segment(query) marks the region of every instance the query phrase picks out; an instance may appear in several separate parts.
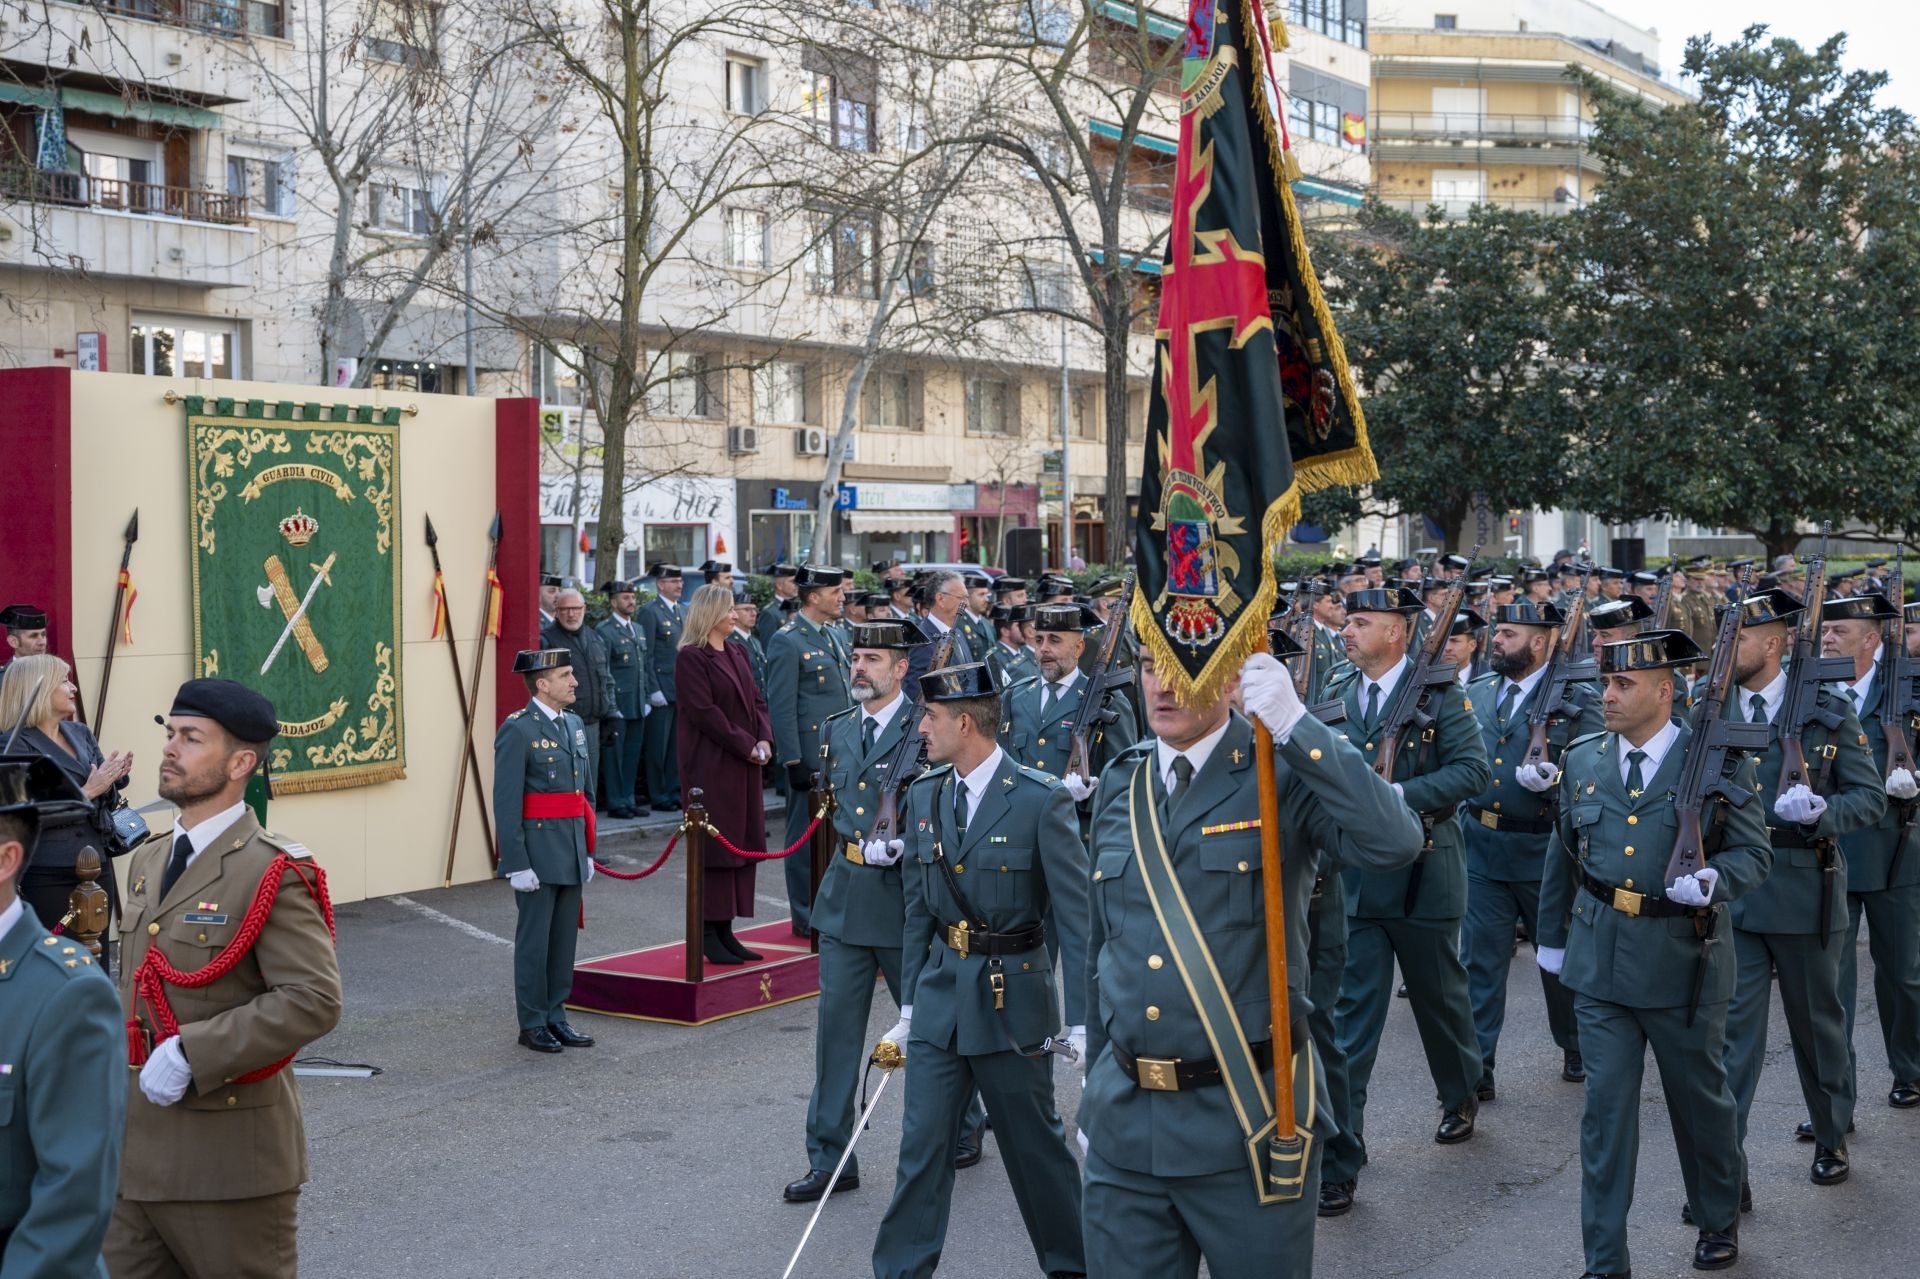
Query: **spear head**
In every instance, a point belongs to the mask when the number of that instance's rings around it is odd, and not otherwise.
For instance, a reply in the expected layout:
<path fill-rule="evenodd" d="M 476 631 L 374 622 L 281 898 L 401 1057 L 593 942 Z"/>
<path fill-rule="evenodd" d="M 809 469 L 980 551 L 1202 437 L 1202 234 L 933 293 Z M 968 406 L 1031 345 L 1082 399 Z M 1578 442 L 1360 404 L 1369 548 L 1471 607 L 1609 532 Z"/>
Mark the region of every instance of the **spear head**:
<path fill-rule="evenodd" d="M 502 534 L 502 522 L 500 513 L 497 509 L 492 518 L 489 530 L 489 537 L 491 541 L 496 543 L 500 541 Z"/>
<path fill-rule="evenodd" d="M 138 523 L 139 511 L 136 507 L 123 534 L 124 542 L 130 544 L 138 540 L 139 533 L 139 527 Z"/>
<path fill-rule="evenodd" d="M 425 517 L 425 539 L 428 547 L 436 547 L 439 540 L 429 512 Z"/>

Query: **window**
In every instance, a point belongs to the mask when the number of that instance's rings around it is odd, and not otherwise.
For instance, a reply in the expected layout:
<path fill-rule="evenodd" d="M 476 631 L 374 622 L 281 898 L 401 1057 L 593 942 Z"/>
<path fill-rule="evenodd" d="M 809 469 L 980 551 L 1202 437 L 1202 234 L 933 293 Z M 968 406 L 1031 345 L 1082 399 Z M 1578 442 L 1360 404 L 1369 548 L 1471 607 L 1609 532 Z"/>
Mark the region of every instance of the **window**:
<path fill-rule="evenodd" d="M 808 47 L 801 61 L 809 79 L 806 101 L 818 135 L 838 148 L 864 152 L 876 149 L 875 111 L 877 72 L 873 59 L 845 51 Z"/>
<path fill-rule="evenodd" d="M 1072 415 L 1071 426 L 1072 438 L 1084 440 L 1099 440 L 1097 388 L 1089 386 L 1071 387 L 1070 410 Z M 1049 382 L 1049 415 L 1046 426 L 1048 438 L 1057 438 L 1060 425 L 1060 388 L 1056 379 Z"/>
<path fill-rule="evenodd" d="M 810 292 L 871 299 L 877 295 L 878 246 L 875 222 L 869 214 L 817 214 L 812 244 L 809 251 L 808 285 Z"/>
<path fill-rule="evenodd" d="M 1434 30 L 1453 30 L 1457 28 L 1457 14 L 1434 14 Z"/>
<path fill-rule="evenodd" d="M 586 366 L 579 347 L 570 344 L 557 343 L 535 348 L 536 378 L 540 402 L 545 406 L 581 409 L 587 405 L 587 386 L 582 371 Z"/>
<path fill-rule="evenodd" d="M 807 370 L 803 363 L 776 360 L 754 369 L 751 376 L 753 422 L 762 425 L 793 425 L 806 423 L 808 419 L 806 408 Z"/>
<path fill-rule="evenodd" d="M 226 163 L 226 190 L 229 195 L 245 197 L 251 210 L 258 214 L 276 217 L 294 217 L 294 163 L 291 155 L 266 158 L 234 153 L 230 149 Z"/>
<path fill-rule="evenodd" d="M 420 0 L 381 0 L 375 6 L 369 23 L 368 34 L 362 45 L 368 56 L 376 60 L 409 67 L 428 68 L 437 65 L 437 40 L 440 18 L 440 6 Z"/>
<path fill-rule="evenodd" d="M 910 374 L 903 372 L 871 370 L 863 384 L 861 398 L 861 417 L 864 425 L 888 430 L 919 430 L 919 424 L 912 411 L 911 398 L 912 385 Z"/>
<path fill-rule="evenodd" d="M 726 59 L 726 106 L 729 111 L 754 116 L 765 110 L 767 101 L 766 86 L 766 65 L 764 60 L 740 54 L 727 54 Z"/>
<path fill-rule="evenodd" d="M 376 181 L 368 186 L 369 217 L 368 223 L 371 228 L 402 235 L 425 235 L 429 233 L 432 206 L 430 193 L 424 189 L 403 184 L 406 180 L 392 182 Z"/>
<path fill-rule="evenodd" d="M 454 386 L 451 369 L 444 368 L 437 363 L 380 359 L 374 361 L 368 384 L 369 388 L 427 393 L 452 393 Z"/>
<path fill-rule="evenodd" d="M 1142 389 L 1132 389 L 1127 392 L 1127 440 L 1132 443 L 1144 442 L 1145 437 L 1148 408 L 1149 391 Z"/>
<path fill-rule="evenodd" d="M 1485 198 L 1484 173 L 1478 170 L 1458 170 L 1436 169 L 1432 171 L 1432 197 L 1435 201 L 1451 204 L 1477 202 Z"/>
<path fill-rule="evenodd" d="M 1018 26 L 1020 34 L 1040 45 L 1055 49 L 1063 48 L 1073 27 L 1074 21 L 1066 6 L 1056 0 L 1022 0 L 1018 17 Z"/>
<path fill-rule="evenodd" d="M 715 416 L 716 398 L 712 392 L 712 378 L 709 359 L 706 355 L 671 353 L 657 360 L 651 374 L 657 380 L 647 394 L 650 416 L 670 418 L 709 418 Z"/>
<path fill-rule="evenodd" d="M 1344 126 L 1346 117 L 1352 117 L 1364 125 L 1368 109 L 1367 91 L 1365 86 L 1307 68 L 1296 62 L 1290 67 L 1288 99 L 1289 128 L 1293 134 L 1350 150 L 1365 150 L 1364 126 L 1349 132 Z"/>
<path fill-rule="evenodd" d="M 894 112 L 894 150 L 911 153 L 923 150 L 927 144 L 927 135 L 925 125 L 918 117 L 918 109 L 909 105 Z"/>
<path fill-rule="evenodd" d="M 734 207 L 724 210 L 728 265 L 765 271 L 769 265 L 769 217 L 764 211 Z"/>
<path fill-rule="evenodd" d="M 1486 90 L 1469 87 L 1434 87 L 1431 91 L 1431 106 L 1440 128 L 1449 133 L 1477 133 L 1481 127 L 1486 108 Z"/>
<path fill-rule="evenodd" d="M 179 320 L 143 317 L 135 314 L 130 332 L 130 363 L 133 373 L 159 376 L 231 379 L 240 377 L 238 333 L 233 325 L 202 319 Z"/>
<path fill-rule="evenodd" d="M 1065 268 L 1056 264 L 1022 262 L 1021 307 L 1029 309 L 1064 310 L 1071 308 L 1074 292 L 1072 279 Z"/>
<path fill-rule="evenodd" d="M 705 524 L 685 525 L 659 524 L 648 523 L 643 532 L 644 560 L 647 564 L 662 562 L 683 566 L 698 565 L 708 560 L 708 529 Z"/>
<path fill-rule="evenodd" d="M 1018 435 L 1018 419 L 1013 390 L 1005 381 L 981 377 L 967 378 L 965 387 L 966 430 L 969 435 Z"/>
<path fill-rule="evenodd" d="M 909 295 L 915 297 L 930 297 L 935 292 L 936 284 L 935 256 L 933 245 L 922 243 L 913 248 L 905 285 Z"/>

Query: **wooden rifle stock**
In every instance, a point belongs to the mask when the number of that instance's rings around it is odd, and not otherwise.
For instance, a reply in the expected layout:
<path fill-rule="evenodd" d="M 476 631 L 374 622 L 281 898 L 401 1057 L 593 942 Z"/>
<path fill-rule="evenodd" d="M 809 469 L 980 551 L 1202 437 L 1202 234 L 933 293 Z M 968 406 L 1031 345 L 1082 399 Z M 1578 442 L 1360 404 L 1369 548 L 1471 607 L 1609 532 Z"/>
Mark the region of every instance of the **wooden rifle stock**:
<path fill-rule="evenodd" d="M 1803 742 L 1806 726 L 1816 717 L 1819 682 L 1827 672 L 1819 655 L 1820 615 L 1825 592 L 1827 543 L 1831 523 L 1823 520 L 1819 553 L 1809 566 L 1802 609 L 1796 621 L 1786 692 L 1776 719 L 1780 729 L 1782 762 L 1775 795 L 1781 795 L 1796 785 L 1811 785 Z M 1842 661 L 1846 677 L 1851 677 L 1851 663 Z"/>
<path fill-rule="evenodd" d="M 1561 708 L 1566 684 L 1577 678 L 1584 678 L 1587 673 L 1579 659 L 1574 654 L 1586 608 L 1586 587 L 1593 570 L 1592 564 L 1583 564 L 1578 592 L 1565 618 L 1542 682 L 1541 694 L 1530 717 L 1529 742 L 1522 766 L 1529 766 L 1549 761 L 1548 725 L 1552 713 Z"/>
<path fill-rule="evenodd" d="M 1666 885 L 1705 866 L 1703 810 L 1712 793 L 1738 798 L 1725 776 L 1730 754 L 1743 748 L 1738 730 L 1760 727 L 1764 736 L 1764 726 L 1737 725 L 1722 719 L 1722 709 L 1731 687 L 1742 608 L 1752 577 L 1751 566 L 1742 570 L 1738 592 L 1721 617 L 1708 674 L 1696 697 L 1692 739 L 1674 798 L 1677 832 L 1665 873 Z"/>
<path fill-rule="evenodd" d="M 880 790 L 874 823 L 868 836 L 869 840 L 886 840 L 898 837 L 899 801 L 907 786 L 920 771 L 916 764 L 924 748 L 924 742 L 917 731 L 925 705 L 909 698 L 898 713 L 904 717 L 901 740 L 890 754 L 884 767 L 886 776 L 879 784 Z M 956 627 L 942 636 L 928 665 L 928 671 L 941 669 L 950 662 Z"/>
<path fill-rule="evenodd" d="M 1116 670 L 1115 664 L 1120 642 L 1130 622 L 1130 604 L 1135 585 L 1135 575 L 1130 569 L 1124 577 L 1117 603 L 1109 611 L 1109 619 L 1098 656 L 1087 674 L 1088 686 L 1070 732 L 1067 773 L 1092 782 L 1091 747 L 1095 731 L 1116 718 L 1116 714 L 1107 710 L 1105 704 L 1110 693 L 1128 679 Z"/>
<path fill-rule="evenodd" d="M 1467 563 L 1455 579 L 1406 676 L 1395 691 L 1393 701 L 1382 722 L 1380 748 L 1374 762 L 1375 772 L 1383 778 L 1391 781 L 1400 740 L 1419 715 L 1430 682 L 1430 674 L 1443 650 L 1454 619 L 1464 599 L 1470 573 L 1482 547 L 1476 543 Z"/>

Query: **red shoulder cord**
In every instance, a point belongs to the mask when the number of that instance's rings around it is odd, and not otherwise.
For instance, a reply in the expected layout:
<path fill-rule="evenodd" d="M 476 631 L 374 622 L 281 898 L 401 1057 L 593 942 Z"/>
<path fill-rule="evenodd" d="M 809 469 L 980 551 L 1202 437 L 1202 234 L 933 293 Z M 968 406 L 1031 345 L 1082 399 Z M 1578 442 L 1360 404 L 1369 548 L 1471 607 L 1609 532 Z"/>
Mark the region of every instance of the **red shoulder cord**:
<path fill-rule="evenodd" d="M 207 986 L 230 974 L 257 942 L 276 900 L 285 871 L 292 870 L 319 906 L 331 938 L 337 941 L 333 911 L 326 889 L 324 869 L 280 852 L 268 867 L 236 934 L 206 966 L 188 973 L 177 969 L 157 947 L 151 944 L 133 975 L 134 1011 L 127 1023 L 129 1065 L 144 1066 L 149 1051 L 138 1011 L 144 1004 L 158 1033 L 155 1043 L 179 1034 L 179 1024 L 166 994 L 166 985 L 193 989 Z M 235 1078 L 234 1083 L 249 1084 L 266 1079 L 282 1070 L 294 1059 L 291 1053 L 279 1061 Z"/>

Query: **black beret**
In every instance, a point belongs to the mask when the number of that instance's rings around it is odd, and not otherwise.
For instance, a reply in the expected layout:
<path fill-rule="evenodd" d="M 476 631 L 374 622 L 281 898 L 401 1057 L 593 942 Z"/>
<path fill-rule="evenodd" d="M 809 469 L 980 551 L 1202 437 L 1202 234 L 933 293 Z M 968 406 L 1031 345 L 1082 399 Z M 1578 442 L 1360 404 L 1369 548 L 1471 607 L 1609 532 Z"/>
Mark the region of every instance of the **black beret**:
<path fill-rule="evenodd" d="M 174 717 L 189 716 L 209 719 L 219 724 L 236 739 L 249 743 L 265 743 L 280 732 L 273 703 L 263 695 L 237 681 L 222 679 L 195 679 L 182 684 L 176 693 L 170 715 Z"/>

